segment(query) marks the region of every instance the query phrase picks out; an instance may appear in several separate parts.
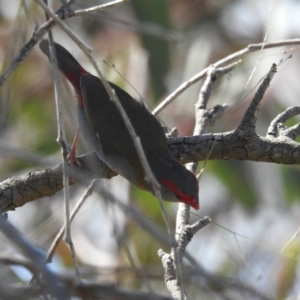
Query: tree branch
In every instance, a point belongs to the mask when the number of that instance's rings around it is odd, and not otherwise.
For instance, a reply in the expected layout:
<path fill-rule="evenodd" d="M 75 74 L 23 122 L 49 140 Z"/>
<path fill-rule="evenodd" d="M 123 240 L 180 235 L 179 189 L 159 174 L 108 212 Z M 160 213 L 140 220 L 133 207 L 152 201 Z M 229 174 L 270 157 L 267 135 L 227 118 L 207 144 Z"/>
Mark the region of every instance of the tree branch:
<path fill-rule="evenodd" d="M 287 164 L 300 165 L 300 144 L 291 139 L 287 139 L 281 136 L 274 138 L 269 138 L 256 135 L 249 140 L 246 132 L 240 130 L 238 135 L 235 130 L 230 132 L 218 133 L 212 134 L 212 133 L 196 136 L 173 138 L 168 138 L 169 149 L 175 158 L 185 164 L 194 161 L 217 160 L 244 160 L 260 162 L 267 162 L 281 164 Z M 28 202 L 33 201 L 48 196 L 50 197 L 62 189 L 62 179 L 61 164 L 38 171 L 34 171 L 18 176 L 10 178 L 0 183 L 0 207 L 1 211 L 8 211 L 22 206 Z M 118 175 L 106 166 L 103 162 L 99 160 L 95 153 L 90 153 L 79 157 L 79 161 L 83 164 L 83 169 L 79 170 L 75 166 L 74 171 L 82 171 L 82 179 L 86 180 L 96 178 L 109 178 Z M 74 184 L 73 180 L 69 183 Z M 209 151 L 209 157 L 206 156 Z"/>
<path fill-rule="evenodd" d="M 259 51 L 263 47 L 264 49 L 268 49 L 283 46 L 300 44 L 300 39 L 291 39 L 289 40 L 281 41 L 270 43 L 266 43 L 250 44 L 245 48 L 234 53 L 214 63 L 214 67 L 219 67 L 226 63 L 228 63 L 233 60 L 237 59 L 251 52 Z M 200 80 L 205 77 L 210 67 L 207 67 L 187 81 L 183 83 L 163 101 L 151 112 L 156 115 L 163 109 L 171 103 L 177 97 L 191 86 L 196 83 Z"/>
<path fill-rule="evenodd" d="M 29 202 L 45 197 L 50 197 L 59 191 L 63 188 L 62 165 L 61 163 L 52 167 L 37 171 L 27 173 L 20 176 L 16 176 L 3 181 L 0 185 L 0 210 L 3 212 L 9 211 L 22 206 Z M 111 178 L 117 174 L 106 166 L 103 162 L 99 160 L 97 154 L 94 152 L 77 157 L 82 167 L 78 168 L 75 164 L 71 169 L 70 165 L 67 169 L 68 172 L 72 177 L 70 184 L 73 184 L 79 181 L 83 183 L 94 178 Z"/>
<path fill-rule="evenodd" d="M 4 84 L 7 79 L 13 72 L 21 63 L 27 56 L 32 50 L 33 48 L 41 39 L 47 32 L 55 26 L 56 22 L 52 19 L 43 24 L 41 27 L 36 27 L 32 36 L 29 40 L 21 49 L 17 55 L 2 74 L 0 77 L 0 88 Z M 102 5 L 98 5 L 84 10 L 79 10 L 78 12 L 74 11 L 70 12 L 71 11 L 58 11 L 57 16 L 62 20 L 63 20 L 79 15 L 90 13 L 91 10 L 96 11 L 100 11 L 114 6 L 125 2 L 125 0 L 116 0 Z"/>
<path fill-rule="evenodd" d="M 280 123 L 284 123 L 289 119 L 295 116 L 300 114 L 300 106 L 293 106 L 295 107 L 290 107 L 276 117 L 271 123 L 268 129 L 267 133 L 267 137 L 269 138 L 273 138 L 277 137 L 278 133 L 278 127 Z"/>
<path fill-rule="evenodd" d="M 270 85 L 270 83 L 273 78 L 273 77 L 277 71 L 277 65 L 273 63 L 270 70 L 262 82 L 257 91 L 243 118 L 238 126 L 236 130 L 238 131 L 242 130 L 243 132 L 248 131 L 250 136 L 251 135 L 255 133 L 256 125 L 256 121 L 257 119 L 255 115 L 259 107 L 261 101 L 267 89 Z"/>

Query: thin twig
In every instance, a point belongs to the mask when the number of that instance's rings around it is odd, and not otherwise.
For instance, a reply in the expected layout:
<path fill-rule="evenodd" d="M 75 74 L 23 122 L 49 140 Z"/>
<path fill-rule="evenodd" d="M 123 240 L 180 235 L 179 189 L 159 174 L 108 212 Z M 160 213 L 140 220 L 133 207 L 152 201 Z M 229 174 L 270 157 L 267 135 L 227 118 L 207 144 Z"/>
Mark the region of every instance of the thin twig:
<path fill-rule="evenodd" d="M 267 131 L 267 133 L 266 137 L 270 138 L 274 138 L 276 137 L 278 133 L 278 129 L 277 127 L 279 123 L 282 123 L 283 124 L 289 119 L 300 114 L 300 106 L 294 106 L 288 108 L 283 112 L 278 115 L 271 123 Z"/>
<path fill-rule="evenodd" d="M 50 29 L 56 25 L 55 21 L 51 19 L 45 23 L 40 27 L 36 27 L 34 32 L 32 36 L 29 40 L 20 50 L 16 57 L 12 61 L 7 68 L 0 77 L 0 87 L 5 83 L 7 79 L 13 72 L 21 63 L 27 56 L 33 48 Z M 126 2 L 126 0 L 121 1 L 114 1 L 101 5 L 96 5 L 97 11 L 103 10 L 116 5 L 121 4 Z M 71 18 L 76 15 L 76 11 L 62 14 L 59 16 L 63 19 Z M 89 12 L 84 12 L 84 10 L 81 10 L 80 15 Z"/>
<path fill-rule="evenodd" d="M 257 110 L 258 110 L 260 103 L 267 89 L 268 88 L 273 77 L 277 71 L 277 65 L 273 63 L 269 71 L 262 82 L 250 104 L 243 118 L 238 126 L 236 130 L 238 131 L 241 130 L 244 134 L 244 130 L 246 130 L 248 134 L 252 136 L 255 132 L 256 124 L 256 119 L 255 115 Z"/>
<path fill-rule="evenodd" d="M 75 206 L 71 213 L 70 218 L 70 224 L 86 200 L 92 193 L 94 189 L 96 180 L 93 180 Z M 66 225 L 67 224 L 64 224 L 56 236 L 51 245 L 47 253 L 46 260 L 47 263 L 50 263 L 52 260 L 55 250 L 57 247 L 65 231 Z"/>
<path fill-rule="evenodd" d="M 82 16 L 83 15 L 97 12 L 110 8 L 123 3 L 129 2 L 132 0 L 116 0 L 108 3 L 103 4 L 88 8 L 74 11 L 75 12 L 70 12 L 68 15 L 68 17 Z"/>
<path fill-rule="evenodd" d="M 234 53 L 214 63 L 214 67 L 219 67 L 226 63 L 228 63 L 233 60 L 235 60 L 251 52 L 260 51 L 264 46 L 264 49 L 268 49 L 282 46 L 295 45 L 300 44 L 300 39 L 292 39 L 270 43 L 266 43 L 250 44 L 245 48 Z M 163 109 L 167 106 L 177 97 L 187 89 L 194 84 L 200 80 L 205 76 L 209 69 L 209 67 L 207 67 L 187 81 L 182 84 L 163 101 L 151 112 L 156 115 Z"/>
<path fill-rule="evenodd" d="M 282 124 L 279 123 L 278 125 L 279 137 L 286 137 L 292 139 L 294 142 L 296 139 L 300 134 L 300 123 L 297 124 L 291 127 L 287 128 Z M 281 125 L 283 126 L 280 126 Z"/>
<path fill-rule="evenodd" d="M 78 280 L 80 283 L 81 279 L 79 269 L 72 240 L 71 232 L 70 219 L 70 208 L 69 185 L 69 176 L 66 170 L 67 168 L 67 158 L 69 146 L 68 146 L 66 138 L 63 120 L 62 104 L 60 87 L 60 83 L 58 73 L 57 61 L 52 32 L 51 28 L 48 33 L 49 37 L 49 49 L 51 62 L 53 69 L 55 99 L 58 134 L 57 141 L 61 147 L 62 162 L 63 172 L 63 185 L 64 187 L 63 192 L 64 196 L 65 220 L 65 234 L 64 238 L 65 242 L 69 245 L 71 254 Z M 45 4 L 42 0 L 37 0 L 45 6 L 48 7 L 47 4 L 47 0 L 43 0 L 46 2 Z M 47 22 L 49 19 L 49 15 L 47 11 L 45 11 Z"/>

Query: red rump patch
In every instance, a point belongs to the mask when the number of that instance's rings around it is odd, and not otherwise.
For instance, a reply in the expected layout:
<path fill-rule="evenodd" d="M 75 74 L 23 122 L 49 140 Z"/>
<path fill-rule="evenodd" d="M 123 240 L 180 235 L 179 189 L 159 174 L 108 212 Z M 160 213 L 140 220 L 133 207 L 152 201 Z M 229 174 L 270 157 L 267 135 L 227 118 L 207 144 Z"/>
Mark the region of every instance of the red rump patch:
<path fill-rule="evenodd" d="M 172 191 L 175 195 L 175 196 L 179 201 L 191 206 L 196 210 L 199 210 L 199 205 L 197 199 L 191 196 L 185 194 L 178 190 L 177 186 L 171 181 L 166 179 L 165 179 L 161 181 L 163 185 L 164 185 Z"/>

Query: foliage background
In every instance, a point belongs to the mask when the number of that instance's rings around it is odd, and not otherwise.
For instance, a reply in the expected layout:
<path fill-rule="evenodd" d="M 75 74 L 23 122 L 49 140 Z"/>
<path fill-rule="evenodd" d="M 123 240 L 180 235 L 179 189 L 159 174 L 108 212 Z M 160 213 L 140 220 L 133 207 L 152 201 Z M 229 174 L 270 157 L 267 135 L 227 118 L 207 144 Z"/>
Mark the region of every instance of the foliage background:
<path fill-rule="evenodd" d="M 262 42 L 266 33 L 268 42 L 299 37 L 299 2 L 290 0 L 286 1 L 225 1 L 137 0 L 100 13 L 71 19 L 65 21 L 92 49 L 106 77 L 126 90 L 136 98 L 143 97 L 152 108 L 183 82 L 214 62 L 252 43 Z M 293 298 L 300 293 L 298 258 L 300 243 L 298 236 L 281 251 L 299 227 L 299 166 L 281 166 L 273 164 L 232 161 L 208 161 L 200 183 L 201 210 L 191 218 L 208 215 L 214 223 L 198 233 L 187 249 L 210 272 L 239 279 L 246 284 L 274 298 Z M 56 141 L 57 131 L 51 70 L 46 59 L 36 47 L 0 91 L 1 111 L 0 180 L 41 167 L 24 156 L 29 153 L 48 158 L 55 162 L 60 161 L 59 146 Z M 168 294 L 162 281 L 163 271 L 156 253 L 160 245 L 119 211 L 94 194 L 87 202 L 77 216 L 72 227 L 74 244 L 85 278 L 96 276 L 99 280 L 112 281 L 129 288 L 144 288 L 144 282 L 132 272 L 126 248 L 130 252 L 139 267 L 145 270 L 156 290 Z M 210 100 L 210 106 L 220 103 L 229 103 L 230 111 L 212 129 L 213 133 L 235 129 L 255 91 L 255 87 L 273 62 L 284 60 L 292 53 L 293 57 L 283 63 L 264 99 L 258 115 L 258 133 L 264 136 L 271 120 L 286 108 L 299 103 L 299 48 L 283 47 L 250 54 L 230 75 L 220 81 Z M 0 60 L 3 70 L 31 35 L 36 22 L 44 23 L 44 14 L 34 1 L 0 1 Z M 46 251 L 63 222 L 62 193 L 53 197 L 33 202 L 9 214 L 9 219 L 32 241 Z M 198 82 L 159 115 L 169 128 L 176 126 L 181 136 L 192 134 L 194 123 L 194 108 L 202 82 Z M 149 218 L 164 226 L 159 206 L 154 197 L 131 186 L 124 179 L 118 177 L 104 183 L 125 203 L 134 199 Z M 70 144 L 77 128 L 75 98 L 69 85 L 62 79 L 65 123 Z M 64 46 L 91 72 L 95 73 L 79 48 L 58 28 L 54 28 L 54 39 Z M 73 270 L 68 247 L 61 242 L 52 265 L 55 270 L 67 272 Z M 191 276 L 187 281 L 190 295 L 201 290 L 218 298 L 218 293 Z M 16 280 L 28 280 L 29 274 L 22 268 L 7 269 L 7 275 Z M 77 0 L 73 8 L 85 8 L 102 2 Z M 77 185 L 71 191 L 73 205 L 85 189 Z M 2 237 L 0 247 L 2 253 L 17 253 Z M 174 219 L 176 212 L 176 204 L 166 204 L 169 213 Z M 259 64 L 250 83 L 245 85 L 259 59 Z M 57 0 L 51 3 L 53 11 L 61 5 Z M 85 152 L 88 146 L 81 143 L 79 153 Z M 297 123 L 296 117 L 288 125 Z"/>

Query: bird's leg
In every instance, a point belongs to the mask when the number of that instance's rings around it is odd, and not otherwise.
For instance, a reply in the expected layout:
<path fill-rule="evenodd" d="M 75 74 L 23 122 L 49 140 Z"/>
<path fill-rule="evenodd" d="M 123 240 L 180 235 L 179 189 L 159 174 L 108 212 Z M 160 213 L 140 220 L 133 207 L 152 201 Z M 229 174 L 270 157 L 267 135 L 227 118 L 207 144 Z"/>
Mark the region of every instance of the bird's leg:
<path fill-rule="evenodd" d="M 80 129 L 78 129 L 76 133 L 74 138 L 73 143 L 69 152 L 68 157 L 68 161 L 71 165 L 75 165 L 75 164 L 79 167 L 81 167 L 81 163 L 79 161 L 76 156 L 76 149 L 79 136 Z"/>

